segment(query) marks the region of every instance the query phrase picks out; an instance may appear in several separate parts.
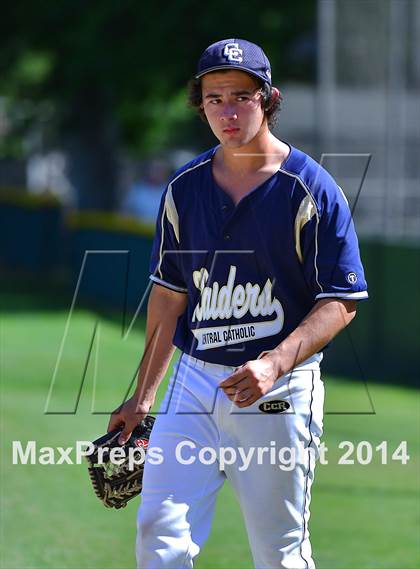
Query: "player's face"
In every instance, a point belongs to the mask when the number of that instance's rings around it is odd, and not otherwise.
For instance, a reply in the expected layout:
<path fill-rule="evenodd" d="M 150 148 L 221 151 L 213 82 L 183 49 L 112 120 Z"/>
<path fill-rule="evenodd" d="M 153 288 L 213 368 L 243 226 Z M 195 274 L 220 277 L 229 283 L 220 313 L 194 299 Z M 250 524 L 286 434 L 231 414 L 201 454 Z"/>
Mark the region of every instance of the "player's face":
<path fill-rule="evenodd" d="M 202 79 L 202 96 L 203 102 L 202 107 L 213 132 L 223 146 L 236 148 L 250 143 L 265 124 L 264 112 L 261 106 L 261 94 L 256 81 L 250 74 L 237 70 L 222 72 L 214 72 L 204 75 Z"/>

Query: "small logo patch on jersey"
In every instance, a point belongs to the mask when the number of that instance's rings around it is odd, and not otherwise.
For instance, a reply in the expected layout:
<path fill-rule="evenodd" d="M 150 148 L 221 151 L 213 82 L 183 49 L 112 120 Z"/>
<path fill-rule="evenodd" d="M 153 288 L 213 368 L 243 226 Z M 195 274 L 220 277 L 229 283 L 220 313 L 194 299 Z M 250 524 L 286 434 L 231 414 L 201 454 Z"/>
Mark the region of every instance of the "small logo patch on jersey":
<path fill-rule="evenodd" d="M 259 405 L 259 408 L 261 412 L 272 414 L 278 413 L 282 413 L 286 411 L 290 408 L 290 404 L 286 401 L 282 400 L 272 400 L 270 401 L 266 401 Z"/>
<path fill-rule="evenodd" d="M 351 284 L 355 284 L 357 281 L 357 277 L 356 273 L 352 272 L 350 272 L 347 276 L 347 281 Z"/>
<path fill-rule="evenodd" d="M 239 44 L 237 43 L 230 43 L 226 44 L 223 51 L 223 55 L 227 58 L 228 61 L 239 62 L 237 63 L 242 63 L 243 59 L 242 54 L 243 56 L 243 50 L 239 48 Z"/>
<path fill-rule="evenodd" d="M 149 442 L 148 439 L 139 438 L 135 440 L 134 443 L 137 447 L 141 447 L 142 448 L 147 449 L 148 447 Z"/>

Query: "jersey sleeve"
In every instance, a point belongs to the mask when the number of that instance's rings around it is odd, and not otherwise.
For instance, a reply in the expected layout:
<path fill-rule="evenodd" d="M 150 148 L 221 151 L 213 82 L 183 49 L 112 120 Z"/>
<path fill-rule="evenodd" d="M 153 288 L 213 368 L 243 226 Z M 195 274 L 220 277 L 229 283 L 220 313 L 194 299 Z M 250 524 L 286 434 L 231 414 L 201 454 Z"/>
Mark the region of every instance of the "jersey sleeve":
<path fill-rule="evenodd" d="M 179 221 L 177 209 L 173 198 L 171 185 L 169 185 L 162 197 L 156 224 L 156 230 L 153 243 L 150 264 L 150 279 L 154 282 L 172 290 L 179 292 L 188 292 L 183 275 L 182 266 L 182 256 L 180 252 Z"/>
<path fill-rule="evenodd" d="M 358 241 L 349 205 L 341 189 L 331 181 L 327 188 L 321 192 L 317 202 L 309 192 L 302 201 L 298 211 L 295 227 L 297 249 L 303 268 L 306 280 L 315 300 L 331 297 L 353 300 L 362 300 L 368 298 L 367 285 L 360 256 Z"/>

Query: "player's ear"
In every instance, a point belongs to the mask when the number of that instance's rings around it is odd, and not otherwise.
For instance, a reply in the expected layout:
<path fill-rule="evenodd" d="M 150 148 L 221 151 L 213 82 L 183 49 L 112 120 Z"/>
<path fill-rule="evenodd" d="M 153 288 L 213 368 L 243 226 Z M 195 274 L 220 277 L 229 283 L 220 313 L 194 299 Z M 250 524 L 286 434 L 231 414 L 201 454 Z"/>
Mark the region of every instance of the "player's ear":
<path fill-rule="evenodd" d="M 271 95 L 269 99 L 266 104 L 265 109 L 267 110 L 271 108 L 281 96 L 279 89 L 273 86 L 272 88 L 271 86 Z"/>

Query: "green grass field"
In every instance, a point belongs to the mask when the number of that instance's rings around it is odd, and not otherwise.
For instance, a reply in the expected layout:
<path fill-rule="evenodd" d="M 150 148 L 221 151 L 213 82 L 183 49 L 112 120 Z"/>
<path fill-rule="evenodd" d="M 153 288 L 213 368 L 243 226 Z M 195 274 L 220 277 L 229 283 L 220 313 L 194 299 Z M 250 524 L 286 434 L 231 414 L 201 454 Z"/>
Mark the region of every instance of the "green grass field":
<path fill-rule="evenodd" d="M 12 465 L 12 440 L 35 440 L 38 446 L 74 446 L 76 440 L 94 439 L 105 431 L 109 412 L 124 396 L 137 365 L 143 342 L 142 329 L 136 327 L 125 340 L 121 338 L 121 326 L 112 318 L 101 318 L 93 343 L 92 336 L 97 315 L 88 311 L 78 311 L 71 317 L 47 410 L 61 414 L 43 414 L 67 320 L 66 310 L 56 307 L 39 309 L 22 299 L 22 309 L 3 311 L 0 328 L 1 370 L 1 567 L 5 569 L 66 568 L 113 569 L 134 568 L 135 521 L 137 504 L 133 502 L 123 511 L 106 510 L 92 493 L 85 465 Z M 419 400 L 417 391 L 369 383 L 369 390 L 377 414 L 336 414 L 354 409 L 362 413 L 371 409 L 364 385 L 328 377 L 325 381 L 327 393 L 324 441 L 328 448 L 329 465 L 318 465 L 313 493 L 311 525 L 312 542 L 318 569 L 383 569 L 419 568 Z M 244 569 L 253 567 L 239 508 L 227 483 L 219 498 L 212 534 L 197 564 L 198 569 Z M 390 460 L 383 465 L 376 450 L 370 464 L 337 465 L 343 451 L 338 446 L 343 439 L 356 444 L 366 440 L 374 447 L 384 441 L 389 445 L 388 460 L 401 441 L 407 441 L 410 458 L 406 465 Z M 77 411 L 74 410 L 90 346 L 90 357 Z"/>

